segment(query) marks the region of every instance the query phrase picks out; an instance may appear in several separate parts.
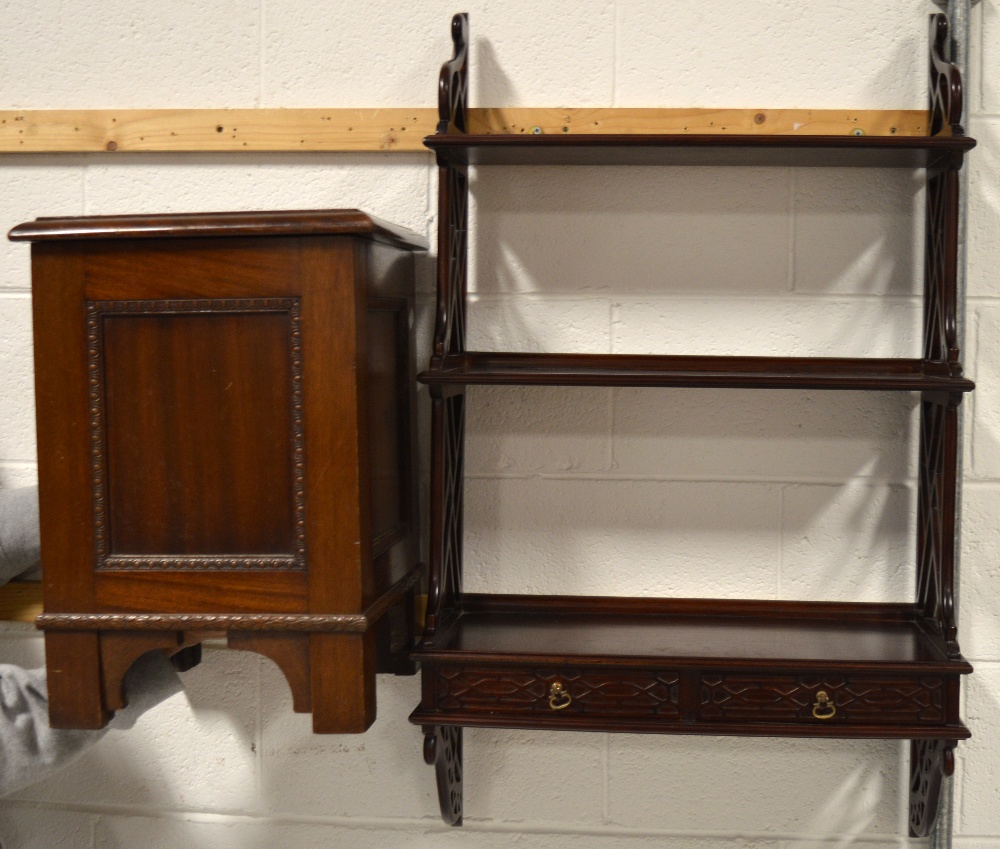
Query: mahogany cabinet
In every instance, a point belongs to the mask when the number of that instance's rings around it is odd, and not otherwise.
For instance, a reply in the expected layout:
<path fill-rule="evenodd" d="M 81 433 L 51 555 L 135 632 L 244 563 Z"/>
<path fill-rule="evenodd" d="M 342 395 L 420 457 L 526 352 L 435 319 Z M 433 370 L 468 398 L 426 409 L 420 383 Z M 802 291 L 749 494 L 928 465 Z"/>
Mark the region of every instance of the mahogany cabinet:
<path fill-rule="evenodd" d="M 427 249 L 423 238 L 354 210 L 39 219 L 14 228 L 10 239 L 31 241 L 44 604 L 38 627 L 45 629 L 51 724 L 63 728 L 100 728 L 123 703 L 122 676 L 138 656 L 153 650 L 165 651 L 180 667 L 197 662 L 203 639 L 224 636 L 231 647 L 260 652 L 277 662 L 291 686 L 295 711 L 312 712 L 316 732 L 363 732 L 375 719 L 375 671 L 411 672 L 414 591 L 420 579 L 412 341 L 414 252 Z"/>
<path fill-rule="evenodd" d="M 420 379 L 430 387 L 433 407 L 431 476 L 429 592 L 426 628 L 414 656 L 422 663 L 422 700 L 410 719 L 425 729 L 425 760 L 435 766 L 444 821 L 462 823 L 462 730 L 464 726 L 630 732 L 911 739 L 910 826 L 913 835 L 927 835 L 934 821 L 943 776 L 952 770 L 955 743 L 970 735 L 959 715 L 960 678 L 972 670 L 959 651 L 954 595 L 955 512 L 959 404 L 974 384 L 963 375 L 956 331 L 958 176 L 965 155 L 976 143 L 962 133 L 961 76 L 943 57 L 948 28 L 944 15 L 931 16 L 929 131 L 924 136 L 714 135 L 477 135 L 466 132 L 468 16 L 457 14 L 451 23 L 455 54 L 441 69 L 438 133 L 425 139 L 439 165 L 438 306 L 432 360 Z M 473 594 L 462 590 L 465 389 L 473 385 L 686 387 L 695 404 L 699 387 L 920 393 L 920 445 L 914 599 L 892 603 L 630 598 Z M 469 167 L 479 165 L 531 166 L 537 164 L 599 167 L 604 165 L 821 166 L 921 169 L 927 179 L 923 352 L 913 359 L 673 356 L 469 351 L 466 344 Z"/>

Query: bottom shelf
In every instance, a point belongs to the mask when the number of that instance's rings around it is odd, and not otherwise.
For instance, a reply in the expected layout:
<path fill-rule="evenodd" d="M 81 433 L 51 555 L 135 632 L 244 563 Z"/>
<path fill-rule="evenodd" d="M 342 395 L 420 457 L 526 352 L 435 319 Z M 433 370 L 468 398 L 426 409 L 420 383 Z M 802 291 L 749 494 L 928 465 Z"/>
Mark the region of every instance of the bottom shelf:
<path fill-rule="evenodd" d="M 914 605 L 505 596 L 465 596 L 460 615 L 430 646 L 426 640 L 412 656 L 423 664 L 424 699 L 410 719 L 417 724 L 632 732 L 959 740 L 970 736 L 958 715 L 960 676 L 972 670 L 962 657 L 947 657 L 942 642 L 922 621 Z"/>

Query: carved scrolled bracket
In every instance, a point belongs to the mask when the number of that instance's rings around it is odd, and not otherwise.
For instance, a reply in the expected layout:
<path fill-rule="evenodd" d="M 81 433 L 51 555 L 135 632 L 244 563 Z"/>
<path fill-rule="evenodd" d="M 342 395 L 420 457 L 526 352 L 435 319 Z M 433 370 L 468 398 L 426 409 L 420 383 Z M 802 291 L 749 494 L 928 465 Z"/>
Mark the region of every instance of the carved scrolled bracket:
<path fill-rule="evenodd" d="M 930 18 L 929 91 L 930 135 L 963 135 L 964 131 L 961 125 L 963 106 L 963 90 L 961 74 L 957 66 L 945 59 L 948 42 L 949 26 L 947 18 L 944 14 L 932 14 Z"/>
<path fill-rule="evenodd" d="M 467 71 L 468 38 L 469 28 L 467 12 L 453 15 L 451 26 L 451 35 L 454 46 L 454 56 L 442 65 L 439 80 L 439 122 L 437 126 L 437 133 L 459 132 L 463 133 L 467 132 L 467 106 L 468 102 Z"/>
<path fill-rule="evenodd" d="M 435 358 L 464 351 L 465 342 L 465 304 L 467 289 L 467 247 L 468 167 L 439 160 L 439 176 L 437 298 L 433 353 Z M 467 13 L 458 13 L 452 19 L 453 58 L 442 65 L 439 81 L 439 113 L 438 134 L 467 133 L 468 78 L 467 63 L 469 26 Z"/>
<path fill-rule="evenodd" d="M 953 775 L 955 763 L 954 756 L 955 740 L 929 739 L 911 741 L 911 755 L 909 817 L 910 837 L 926 837 L 931 833 L 938 814 L 942 783 L 945 777 Z"/>
<path fill-rule="evenodd" d="M 462 728 L 449 726 L 424 726 L 424 759 L 427 764 L 435 766 L 440 808 L 444 822 L 449 825 L 458 826 L 462 825 L 462 806 L 463 800 L 462 787 Z"/>

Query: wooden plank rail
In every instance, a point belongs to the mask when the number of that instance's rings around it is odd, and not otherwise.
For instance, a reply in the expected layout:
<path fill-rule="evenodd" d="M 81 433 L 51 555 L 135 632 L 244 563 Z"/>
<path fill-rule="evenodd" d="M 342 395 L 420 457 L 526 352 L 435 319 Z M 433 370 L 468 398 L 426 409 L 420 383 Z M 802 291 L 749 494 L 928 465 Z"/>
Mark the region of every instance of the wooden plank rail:
<path fill-rule="evenodd" d="M 311 109 L 79 110 L 0 110 L 0 153 L 252 152 L 340 152 L 363 151 L 402 152 L 425 151 L 421 139 L 434 132 L 438 113 L 430 108 L 346 109 Z M 884 111 L 730 109 L 519 108 L 470 109 L 470 133 L 733 133 L 835 135 L 927 135 L 927 112 L 920 110 Z"/>
<path fill-rule="evenodd" d="M 30 582 L 21 583 L 15 582 L 0 587 L 0 620 L 5 621 L 33 622 L 36 616 L 42 614 L 42 587 L 40 583 Z"/>

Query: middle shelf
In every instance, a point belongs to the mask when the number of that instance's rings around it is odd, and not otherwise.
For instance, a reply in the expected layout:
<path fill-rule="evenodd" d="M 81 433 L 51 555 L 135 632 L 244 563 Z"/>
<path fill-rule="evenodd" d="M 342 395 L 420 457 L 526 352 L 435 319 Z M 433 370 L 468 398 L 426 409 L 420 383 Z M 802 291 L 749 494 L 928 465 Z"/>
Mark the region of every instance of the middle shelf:
<path fill-rule="evenodd" d="M 970 392 L 975 384 L 967 378 L 952 374 L 948 363 L 919 359 L 830 358 L 663 355 L 461 352 L 434 359 L 429 370 L 418 375 L 421 382 L 434 386 L 490 385 L 613 386 L 818 389 Z"/>

